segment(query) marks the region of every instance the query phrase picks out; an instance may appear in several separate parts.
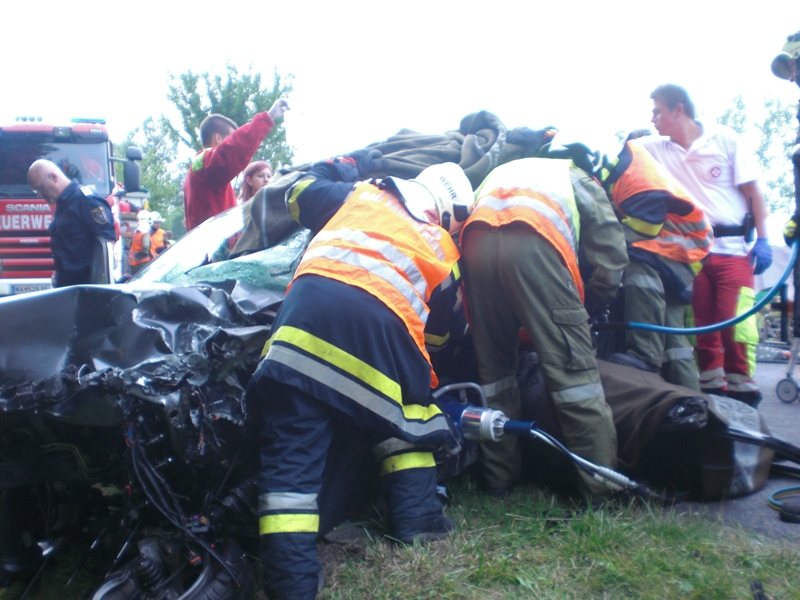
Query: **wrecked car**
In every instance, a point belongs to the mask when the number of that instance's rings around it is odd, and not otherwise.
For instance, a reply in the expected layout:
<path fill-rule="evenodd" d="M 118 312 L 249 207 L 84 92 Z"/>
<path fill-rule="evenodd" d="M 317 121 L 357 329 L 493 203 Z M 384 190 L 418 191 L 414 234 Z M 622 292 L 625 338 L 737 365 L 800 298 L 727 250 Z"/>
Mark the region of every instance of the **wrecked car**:
<path fill-rule="evenodd" d="M 97 600 L 147 598 L 246 598 L 257 586 L 249 555 L 254 555 L 257 541 L 255 441 L 249 430 L 258 407 L 247 406 L 244 392 L 270 333 L 272 320 L 311 235 L 291 220 L 284 203 L 284 192 L 305 170 L 297 166 L 260 191 L 249 203 L 232 209 L 195 228 L 124 285 L 68 287 L 0 300 L 0 577 L 32 579 L 63 541 L 78 531 L 88 531 L 97 543 L 112 537 L 113 556 L 93 597 Z M 634 404 L 629 400 L 655 383 L 634 378 L 637 389 L 631 392 L 629 375 L 613 365 L 603 381 L 619 430 L 627 421 L 628 434 L 620 434 L 620 457 L 629 469 L 645 463 L 659 471 L 658 457 L 645 450 L 653 438 L 668 447 L 684 446 L 710 422 L 762 429 L 757 411 L 740 413 L 737 406 L 717 409 L 672 386 Z M 378 152 L 373 176 L 413 177 L 431 163 L 450 161 L 462 164 L 474 189 L 497 164 L 539 152 L 547 138 L 546 130 L 506 130 L 497 117 L 484 111 L 465 117 L 456 131 L 433 137 L 404 131 L 370 148 Z M 374 468 L 369 453 L 353 439 L 334 439 L 331 464 L 349 467 L 326 473 L 322 494 L 333 509 L 319 530 L 325 533 L 373 495 Z M 765 481 L 772 450 L 757 447 L 742 462 L 730 461 L 730 439 L 712 449 L 730 463 L 731 477 L 710 482 L 699 467 L 679 465 L 692 472 L 694 490 L 700 497 L 750 492 Z M 526 400 L 526 416 L 559 437 L 535 357 L 523 351 L 518 378 Z M 442 382 L 476 380 L 467 336 L 460 337 L 461 358 L 439 357 Z M 565 484 L 552 476 L 571 472 L 537 442 L 529 443 L 535 475 L 555 487 Z M 466 444 L 460 456 L 439 456 L 442 479 L 459 473 L 477 459 L 477 447 Z M 673 473 L 657 485 L 684 485 Z M 686 436 L 677 444 L 671 430 Z M 615 409 L 615 395 L 625 400 Z"/>

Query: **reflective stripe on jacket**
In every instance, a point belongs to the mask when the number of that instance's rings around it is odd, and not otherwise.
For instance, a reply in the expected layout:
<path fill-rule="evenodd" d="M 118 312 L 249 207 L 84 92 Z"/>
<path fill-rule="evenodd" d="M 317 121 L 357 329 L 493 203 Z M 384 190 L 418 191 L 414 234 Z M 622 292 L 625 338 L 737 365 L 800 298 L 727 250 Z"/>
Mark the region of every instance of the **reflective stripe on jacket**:
<path fill-rule="evenodd" d="M 448 278 L 460 254 L 449 234 L 440 227 L 417 221 L 411 217 L 398 198 L 389 192 L 369 183 L 359 183 L 343 205 L 312 240 L 295 274 L 295 279 L 307 274 L 315 274 L 361 288 L 376 297 L 402 320 L 423 356 L 430 362 L 430 358 L 425 347 L 424 328 L 429 312 L 427 303 L 433 290 Z M 439 385 L 431 368 L 432 387 Z"/>
<path fill-rule="evenodd" d="M 533 158 L 526 158 L 507 163 L 496 168 L 486 178 L 476 193 L 477 199 L 476 207 L 463 228 L 462 237 L 473 223 L 480 222 L 496 227 L 523 222 L 548 240 L 561 256 L 572 276 L 582 300 L 584 296 L 583 282 L 579 272 L 577 256 L 580 233 L 580 218 L 570 177 L 571 160 Z"/>
<path fill-rule="evenodd" d="M 679 262 L 688 264 L 700 262 L 709 252 L 713 239 L 712 229 L 703 212 L 665 169 L 643 148 L 635 144 L 627 143 L 614 163 L 600 172 L 604 187 L 608 190 L 626 233 L 626 240 L 629 245 Z"/>
<path fill-rule="evenodd" d="M 153 259 L 149 252 L 144 250 L 143 240 L 144 236 L 149 234 L 138 231 L 134 234 L 128 256 L 129 265 L 134 266 L 148 262 Z"/>

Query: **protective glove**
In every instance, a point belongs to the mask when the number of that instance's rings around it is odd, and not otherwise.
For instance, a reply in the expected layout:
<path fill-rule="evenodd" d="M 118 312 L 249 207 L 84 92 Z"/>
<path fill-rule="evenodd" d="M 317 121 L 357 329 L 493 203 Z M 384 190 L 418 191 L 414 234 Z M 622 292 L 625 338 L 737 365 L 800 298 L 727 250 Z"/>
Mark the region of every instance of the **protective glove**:
<path fill-rule="evenodd" d="M 589 325 L 605 323 L 608 321 L 608 310 L 611 302 L 611 298 L 603 298 L 596 293 L 592 288 L 586 287 L 585 294 L 584 306 L 589 316 Z"/>
<path fill-rule="evenodd" d="M 754 274 L 759 275 L 766 271 L 772 263 L 772 250 L 766 238 L 758 238 L 750 252 L 750 262 L 754 267 Z"/>
<path fill-rule="evenodd" d="M 784 240 L 787 246 L 791 246 L 797 234 L 797 226 L 794 216 L 788 221 L 784 224 L 783 232 Z"/>

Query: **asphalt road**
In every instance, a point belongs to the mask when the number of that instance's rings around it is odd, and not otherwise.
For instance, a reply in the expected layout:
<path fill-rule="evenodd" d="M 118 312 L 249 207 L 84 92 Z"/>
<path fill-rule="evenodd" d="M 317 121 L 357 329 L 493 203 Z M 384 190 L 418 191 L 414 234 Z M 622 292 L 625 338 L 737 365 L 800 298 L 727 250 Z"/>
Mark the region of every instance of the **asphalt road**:
<path fill-rule="evenodd" d="M 779 520 L 779 512 L 769 507 L 767 503 L 769 495 L 780 489 L 793 486 L 800 486 L 800 479 L 771 476 L 765 488 L 747 496 L 722 502 L 691 502 L 680 504 L 676 508 L 679 512 L 689 510 L 707 513 L 710 518 L 721 518 L 726 521 L 738 523 L 747 528 L 774 538 L 795 538 L 800 540 L 800 525 Z M 779 400 L 776 393 L 776 384 L 787 376 L 788 365 L 777 363 L 757 363 L 756 377 L 764 397 L 758 408 L 765 419 L 773 436 L 800 447 L 800 400 L 787 404 Z M 793 372 L 793 377 L 800 385 L 800 365 Z"/>

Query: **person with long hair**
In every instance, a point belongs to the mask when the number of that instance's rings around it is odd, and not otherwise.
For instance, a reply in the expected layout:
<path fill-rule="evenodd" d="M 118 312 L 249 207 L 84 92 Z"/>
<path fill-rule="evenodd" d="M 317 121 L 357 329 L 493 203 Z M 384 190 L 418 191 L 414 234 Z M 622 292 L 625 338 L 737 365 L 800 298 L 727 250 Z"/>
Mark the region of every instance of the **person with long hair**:
<path fill-rule="evenodd" d="M 260 189 L 270 183 L 273 175 L 270 165 L 264 161 L 254 161 L 247 166 L 244 171 L 244 178 L 237 199 L 239 203 L 244 203 L 254 196 Z"/>

